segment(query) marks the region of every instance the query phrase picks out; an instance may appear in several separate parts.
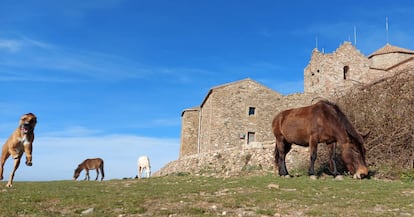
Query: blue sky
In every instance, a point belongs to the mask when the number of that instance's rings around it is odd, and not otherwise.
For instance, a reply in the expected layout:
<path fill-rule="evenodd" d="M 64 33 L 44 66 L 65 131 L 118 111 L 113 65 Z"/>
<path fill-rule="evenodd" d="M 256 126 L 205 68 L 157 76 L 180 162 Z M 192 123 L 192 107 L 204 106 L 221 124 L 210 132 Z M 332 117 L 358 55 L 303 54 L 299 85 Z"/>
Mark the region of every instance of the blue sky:
<path fill-rule="evenodd" d="M 210 88 L 249 77 L 281 93 L 286 94 L 303 91 L 303 70 L 309 61 L 312 49 L 316 48 L 332 53 L 342 42 L 349 40 L 355 43 L 354 32 L 356 27 L 356 46 L 366 56 L 386 44 L 385 18 L 389 20 L 389 42 L 394 45 L 414 50 L 414 20 L 412 14 L 414 3 L 410 1 L 348 1 L 285 1 L 261 0 L 255 1 L 237 0 L 163 0 L 144 1 L 140 0 L 81 0 L 60 1 L 48 0 L 28 1 L 0 0 L 0 143 L 2 144 L 15 128 L 21 115 L 32 111 L 38 116 L 32 168 L 22 164 L 16 174 L 15 181 L 29 180 L 34 181 L 71 179 L 75 168 L 84 158 L 99 157 L 105 159 L 106 179 L 112 179 L 135 176 L 137 156 L 147 154 L 151 160 L 153 171 L 178 158 L 181 122 L 181 113 L 184 109 L 200 105 Z M 5 167 L 5 178 L 8 178 L 12 165 L 10 158 Z"/>

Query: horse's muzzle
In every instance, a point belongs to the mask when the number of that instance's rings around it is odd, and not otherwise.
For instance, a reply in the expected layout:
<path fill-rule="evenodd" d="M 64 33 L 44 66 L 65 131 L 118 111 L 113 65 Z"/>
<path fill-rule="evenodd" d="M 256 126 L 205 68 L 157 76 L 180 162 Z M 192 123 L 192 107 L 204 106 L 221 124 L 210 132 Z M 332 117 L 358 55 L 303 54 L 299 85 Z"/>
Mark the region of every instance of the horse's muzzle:
<path fill-rule="evenodd" d="M 368 177 L 368 169 L 367 167 L 363 167 L 359 169 L 358 169 L 356 173 L 353 176 L 353 178 L 358 179 L 362 179 Z"/>
<path fill-rule="evenodd" d="M 25 162 L 27 166 L 32 166 L 32 162 L 31 161 L 27 161 Z"/>

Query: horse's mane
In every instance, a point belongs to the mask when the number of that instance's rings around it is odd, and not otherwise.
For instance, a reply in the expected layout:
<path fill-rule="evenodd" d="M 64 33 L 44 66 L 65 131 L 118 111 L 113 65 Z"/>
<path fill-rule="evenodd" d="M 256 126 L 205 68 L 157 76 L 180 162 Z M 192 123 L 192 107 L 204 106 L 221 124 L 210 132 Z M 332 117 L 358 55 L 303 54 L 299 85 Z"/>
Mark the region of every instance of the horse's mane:
<path fill-rule="evenodd" d="M 321 100 L 320 102 L 325 104 L 331 107 L 336 111 L 338 119 L 340 122 L 340 123 L 344 124 L 346 130 L 349 135 L 354 139 L 361 145 L 363 144 L 363 139 L 361 135 L 356 131 L 352 124 L 347 117 L 339 107 L 338 105 L 334 103 L 327 100 Z"/>

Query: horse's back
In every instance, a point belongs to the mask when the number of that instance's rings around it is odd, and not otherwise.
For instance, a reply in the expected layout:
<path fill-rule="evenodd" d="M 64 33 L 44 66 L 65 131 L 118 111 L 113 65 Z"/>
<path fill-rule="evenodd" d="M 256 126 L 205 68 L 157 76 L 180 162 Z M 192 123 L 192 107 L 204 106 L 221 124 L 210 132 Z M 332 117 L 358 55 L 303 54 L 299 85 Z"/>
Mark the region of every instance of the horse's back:
<path fill-rule="evenodd" d="M 295 143 L 295 144 L 307 146 L 311 136 L 315 137 L 321 142 L 331 142 L 336 141 L 340 136 L 342 140 L 346 135 L 346 129 L 349 124 L 347 119 L 339 107 L 334 104 L 327 101 L 320 101 L 312 105 L 298 108 L 286 110 L 281 112 L 277 115 L 275 117 L 272 124 L 273 132 L 276 138 L 277 139 L 283 138 L 283 140 L 289 143 Z"/>
<path fill-rule="evenodd" d="M 272 125 L 273 132 L 275 137 L 286 141 L 290 143 L 294 143 L 300 145 L 305 145 L 308 141 L 308 136 L 310 133 L 313 116 L 311 115 L 312 111 L 312 106 L 307 106 L 305 107 L 297 108 L 293 109 L 285 110 L 277 114 L 274 119 Z"/>
<path fill-rule="evenodd" d="M 92 169 L 102 167 L 104 162 L 103 159 L 99 158 L 93 158 L 91 159 L 86 159 L 84 162 L 84 164 L 88 167 L 86 168 Z"/>
<path fill-rule="evenodd" d="M 309 137 L 313 134 L 317 134 L 325 132 L 327 123 L 335 123 L 332 125 L 338 125 L 337 121 L 333 118 L 334 114 L 333 115 L 334 110 L 330 106 L 330 105 L 323 101 L 319 101 L 319 102 L 312 105 L 287 110 L 283 111 L 276 115 L 273 121 L 272 126 L 273 132 L 276 138 L 282 138 L 289 143 L 295 143 L 295 144 L 307 146 L 309 141 Z"/>
<path fill-rule="evenodd" d="M 148 166 L 150 165 L 150 161 L 148 156 L 142 156 L 138 158 L 138 165 L 141 166 Z"/>

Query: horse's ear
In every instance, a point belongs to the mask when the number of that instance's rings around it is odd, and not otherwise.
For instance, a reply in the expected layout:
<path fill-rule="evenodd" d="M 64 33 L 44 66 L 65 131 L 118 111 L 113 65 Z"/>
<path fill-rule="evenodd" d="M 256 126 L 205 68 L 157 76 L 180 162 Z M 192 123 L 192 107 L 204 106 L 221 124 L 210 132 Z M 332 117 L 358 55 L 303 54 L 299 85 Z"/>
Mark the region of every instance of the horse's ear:
<path fill-rule="evenodd" d="M 363 138 L 364 141 L 368 138 L 371 132 L 370 129 L 368 132 L 361 134 L 360 134 Z"/>

